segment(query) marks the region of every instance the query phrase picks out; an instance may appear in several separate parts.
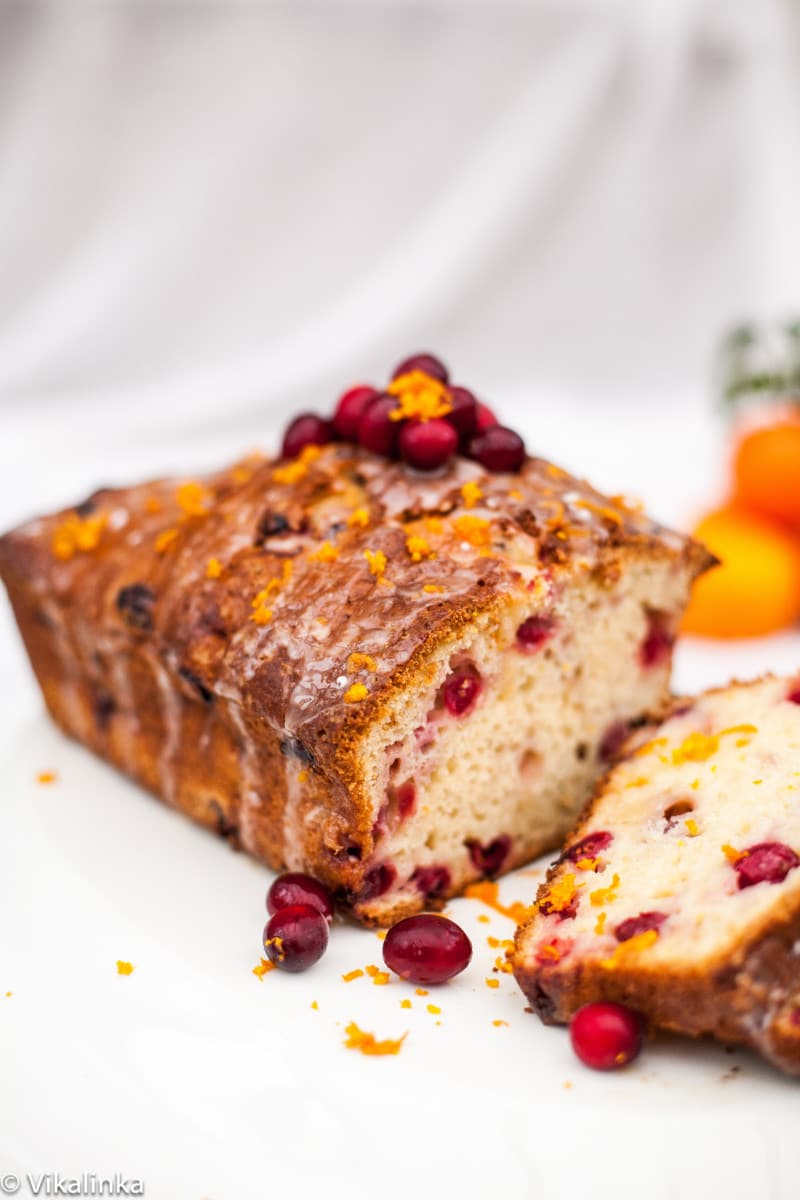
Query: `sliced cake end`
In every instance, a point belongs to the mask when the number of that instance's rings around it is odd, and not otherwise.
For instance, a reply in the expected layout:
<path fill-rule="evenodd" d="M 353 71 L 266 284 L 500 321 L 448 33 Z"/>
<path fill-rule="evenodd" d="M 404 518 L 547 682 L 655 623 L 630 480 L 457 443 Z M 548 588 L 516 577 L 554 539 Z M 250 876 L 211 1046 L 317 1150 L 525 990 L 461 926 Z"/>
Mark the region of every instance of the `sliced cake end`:
<path fill-rule="evenodd" d="M 601 786 L 539 891 L 531 917 L 517 931 L 514 974 L 538 1015 L 546 1022 L 565 1022 L 588 1001 L 614 1001 L 639 1010 L 653 1025 L 694 1036 L 709 1034 L 726 1041 L 750 1045 L 783 1070 L 800 1075 L 800 805 L 800 680 L 769 677 L 747 684 L 736 684 L 676 703 L 665 721 L 638 731 Z"/>

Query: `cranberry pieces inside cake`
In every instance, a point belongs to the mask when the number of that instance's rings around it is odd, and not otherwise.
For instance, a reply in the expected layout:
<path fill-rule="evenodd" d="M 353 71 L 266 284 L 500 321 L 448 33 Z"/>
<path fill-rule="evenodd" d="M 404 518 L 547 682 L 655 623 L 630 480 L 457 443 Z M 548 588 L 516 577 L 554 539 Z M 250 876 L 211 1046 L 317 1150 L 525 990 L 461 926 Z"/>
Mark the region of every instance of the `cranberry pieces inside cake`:
<path fill-rule="evenodd" d="M 587 1001 L 613 1001 L 635 1007 L 656 1025 L 691 1035 L 710 1034 L 727 1041 L 749 1044 L 782 1069 L 800 1075 L 800 688 L 797 680 L 770 678 L 704 693 L 691 702 L 677 701 L 671 714 L 659 725 L 640 730 L 602 786 L 540 890 L 533 914 L 516 935 L 515 976 L 543 1020 L 565 1022 Z"/>

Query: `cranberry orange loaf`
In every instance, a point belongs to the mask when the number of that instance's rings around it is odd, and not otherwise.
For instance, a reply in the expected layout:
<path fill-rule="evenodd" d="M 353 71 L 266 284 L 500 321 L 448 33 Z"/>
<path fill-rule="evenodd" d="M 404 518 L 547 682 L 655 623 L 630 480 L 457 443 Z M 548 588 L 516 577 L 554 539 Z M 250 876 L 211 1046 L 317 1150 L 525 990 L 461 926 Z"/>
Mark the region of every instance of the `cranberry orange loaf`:
<path fill-rule="evenodd" d="M 251 459 L 210 478 L 100 491 L 75 509 L 30 523 L 0 539 L 0 569 L 50 712 L 62 728 L 173 805 L 276 868 L 304 869 L 324 881 L 364 922 L 385 923 L 455 893 L 470 881 L 507 870 L 560 843 L 612 750 L 632 721 L 666 701 L 673 637 L 694 576 L 711 561 L 704 550 L 539 458 L 527 457 L 520 442 L 463 388 L 450 388 L 442 366 L 428 357 L 403 366 L 384 394 L 358 388 L 343 396 L 333 424 L 307 414 L 292 422 L 280 460 Z"/>
<path fill-rule="evenodd" d="M 702 694 L 693 702 L 678 702 L 663 723 L 638 733 L 597 794 L 539 892 L 535 912 L 517 933 L 514 973 L 542 1020 L 565 1023 L 587 1001 L 612 1001 L 635 1007 L 657 1026 L 695 1036 L 704 1034 L 752 1046 L 781 1069 L 800 1075 L 800 810 L 800 680 L 769 678 Z"/>

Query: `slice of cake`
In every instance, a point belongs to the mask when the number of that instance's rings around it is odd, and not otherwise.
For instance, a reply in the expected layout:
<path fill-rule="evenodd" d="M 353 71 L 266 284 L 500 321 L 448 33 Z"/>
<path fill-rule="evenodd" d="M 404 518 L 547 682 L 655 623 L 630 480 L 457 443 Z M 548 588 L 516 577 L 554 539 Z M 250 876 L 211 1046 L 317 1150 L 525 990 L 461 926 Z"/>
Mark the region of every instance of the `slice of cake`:
<path fill-rule="evenodd" d="M 710 1034 L 724 1041 L 750 1045 L 783 1070 L 800 1073 L 800 679 L 765 678 L 750 684 L 734 684 L 679 703 L 662 723 L 638 732 L 600 788 L 538 893 L 534 915 L 517 931 L 514 973 L 537 1013 L 547 1022 L 566 1022 L 585 1002 L 613 1000 L 639 1010 L 656 1026 L 691 1035 Z"/>
<path fill-rule="evenodd" d="M 335 440 L 329 423 L 306 414 L 291 424 L 281 460 L 252 459 L 209 478 L 100 491 L 74 509 L 32 522 L 0 540 L 0 568 L 48 708 L 61 727 L 173 805 L 277 869 L 305 870 L 321 879 L 364 921 L 384 924 L 450 896 L 475 879 L 500 873 L 558 845 L 630 724 L 666 701 L 674 636 L 694 576 L 712 560 L 700 546 L 657 525 L 619 498 L 610 499 L 525 450 L 465 389 L 449 387 L 439 363 L 430 358 L 402 371 L 383 394 L 355 388 L 341 399 L 337 424 L 362 442 Z"/>

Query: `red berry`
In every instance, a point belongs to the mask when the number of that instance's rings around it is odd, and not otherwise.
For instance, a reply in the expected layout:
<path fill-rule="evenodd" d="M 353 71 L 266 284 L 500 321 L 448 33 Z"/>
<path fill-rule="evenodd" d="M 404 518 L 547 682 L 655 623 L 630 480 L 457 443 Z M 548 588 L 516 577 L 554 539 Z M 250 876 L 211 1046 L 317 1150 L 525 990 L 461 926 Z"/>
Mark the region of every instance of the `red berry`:
<path fill-rule="evenodd" d="M 363 884 L 358 897 L 361 901 L 371 900 L 384 894 L 392 887 L 397 875 L 396 868 L 391 864 L 385 863 L 374 867 L 366 873 Z"/>
<path fill-rule="evenodd" d="M 571 1020 L 569 1029 L 572 1046 L 578 1058 L 587 1066 L 597 1070 L 613 1070 L 626 1065 L 635 1059 L 641 1051 L 643 1039 L 642 1021 L 639 1015 L 630 1009 L 614 1003 L 590 1003 L 578 1010 Z"/>
<path fill-rule="evenodd" d="M 800 865 L 800 857 L 788 846 L 778 842 L 767 842 L 754 845 L 743 852 L 733 865 L 738 877 L 738 886 L 740 890 L 764 882 L 775 884 L 782 882 L 789 872 Z"/>
<path fill-rule="evenodd" d="M 658 931 L 660 927 L 667 918 L 668 914 L 656 911 L 648 911 L 629 918 L 618 924 L 614 930 L 614 935 L 619 942 L 624 942 L 642 933 L 654 930 Z"/>
<path fill-rule="evenodd" d="M 598 755 L 601 760 L 609 763 L 619 753 L 630 732 L 630 727 L 627 722 L 620 720 L 612 723 L 607 729 L 602 738 L 598 747 Z"/>
<path fill-rule="evenodd" d="M 425 897 L 440 897 L 447 893 L 451 883 L 451 875 L 449 869 L 443 865 L 433 865 L 425 867 L 419 867 L 412 874 L 411 881 Z"/>
<path fill-rule="evenodd" d="M 404 918 L 390 929 L 383 943 L 383 958 L 388 967 L 406 981 L 422 985 L 444 983 L 465 969 L 471 960 L 472 948 L 470 940 L 461 928 L 448 918 L 427 914 Z"/>
<path fill-rule="evenodd" d="M 520 648 L 526 652 L 532 653 L 539 649 L 553 635 L 555 628 L 555 623 L 552 617 L 533 615 L 522 622 L 517 630 L 516 639 Z"/>
<path fill-rule="evenodd" d="M 478 871 L 483 875 L 491 877 L 496 875 L 501 871 L 511 849 L 511 838 L 507 835 L 502 835 L 488 844 L 482 844 L 474 839 L 468 839 L 466 843 L 471 861 Z"/>
<path fill-rule="evenodd" d="M 418 353 L 403 360 L 394 370 L 391 377 L 393 379 L 415 370 L 421 371 L 445 384 L 449 381 L 449 372 L 443 363 L 436 357 L 428 353 Z"/>
<path fill-rule="evenodd" d="M 444 705 L 453 716 L 464 716 L 474 707 L 482 689 L 482 682 L 479 674 L 466 670 L 457 670 L 445 681 L 443 693 Z"/>
<path fill-rule="evenodd" d="M 567 861 L 576 862 L 584 858 L 595 858 L 603 851 L 607 849 L 613 840 L 613 835 L 606 831 L 598 831 L 585 836 L 562 854 L 560 861 Z"/>
<path fill-rule="evenodd" d="M 285 431 L 282 447 L 282 458 L 294 458 L 308 445 L 325 445 L 333 440 L 333 432 L 330 422 L 312 413 L 303 413 L 294 418 Z"/>
<path fill-rule="evenodd" d="M 348 390 L 339 398 L 333 419 L 333 425 L 339 437 L 348 442 L 356 442 L 358 438 L 359 423 L 367 407 L 379 394 L 375 388 L 365 385 L 358 385 Z"/>
<path fill-rule="evenodd" d="M 467 445 L 469 440 L 478 430 L 478 403 L 472 392 L 465 388 L 458 386 L 452 386 L 449 391 L 452 408 L 445 419 L 456 429 L 462 444 Z"/>
<path fill-rule="evenodd" d="M 669 661 L 675 638 L 673 633 L 665 627 L 663 616 L 654 613 L 650 618 L 646 635 L 640 646 L 640 660 L 643 666 L 647 668 L 665 664 Z"/>
<path fill-rule="evenodd" d="M 523 441 L 516 432 L 499 425 L 494 425 L 474 438 L 470 446 L 470 455 L 490 472 L 498 473 L 518 471 L 524 463 L 526 451 Z"/>
<path fill-rule="evenodd" d="M 412 814 L 415 809 L 416 803 L 416 789 L 413 781 L 407 781 L 396 788 L 396 801 L 398 817 L 402 821 Z"/>
<path fill-rule="evenodd" d="M 334 908 L 332 898 L 327 888 L 317 880 L 303 873 L 285 873 L 277 878 L 272 884 L 267 893 L 266 904 L 268 912 L 272 914 L 283 909 L 297 905 L 306 905 L 316 908 L 330 924 L 333 918 Z"/>
<path fill-rule="evenodd" d="M 476 424 L 476 431 L 480 434 L 491 428 L 499 425 L 499 421 L 491 409 L 484 403 L 477 401 Z"/>
<path fill-rule="evenodd" d="M 319 960 L 327 949 L 329 934 L 328 922 L 318 908 L 305 904 L 296 904 L 282 909 L 272 915 L 264 930 L 263 941 L 265 954 L 279 968 L 294 973 L 304 971 Z"/>
<path fill-rule="evenodd" d="M 398 447 L 402 459 L 410 466 L 421 471 L 433 471 L 444 465 L 458 448 L 458 435 L 454 427 L 443 419 L 437 418 L 424 422 L 410 422 L 403 424 L 399 434 Z"/>
<path fill-rule="evenodd" d="M 366 408 L 359 422 L 358 429 L 358 442 L 366 449 L 376 454 L 389 458 L 394 458 L 399 426 L 399 422 L 391 420 L 390 415 L 398 406 L 395 398 L 386 394 L 379 394 Z"/>
<path fill-rule="evenodd" d="M 788 701 L 795 704 L 800 705 L 800 684 L 795 684 L 789 692 L 787 696 Z"/>

